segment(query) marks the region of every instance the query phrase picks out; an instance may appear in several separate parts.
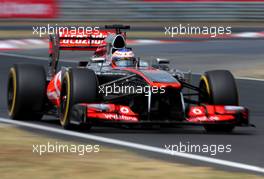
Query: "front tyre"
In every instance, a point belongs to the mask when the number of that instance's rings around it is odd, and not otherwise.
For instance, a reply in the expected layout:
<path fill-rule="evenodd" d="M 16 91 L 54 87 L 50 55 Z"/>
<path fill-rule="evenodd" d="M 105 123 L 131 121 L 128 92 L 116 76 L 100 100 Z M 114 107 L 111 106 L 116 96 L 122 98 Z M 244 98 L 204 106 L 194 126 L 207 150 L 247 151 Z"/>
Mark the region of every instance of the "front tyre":
<path fill-rule="evenodd" d="M 61 91 L 60 102 L 61 100 L 60 113 L 61 113 L 60 118 L 60 122 L 62 126 L 66 129 L 71 129 L 74 127 L 71 122 L 72 116 L 75 115 L 76 117 L 76 109 L 74 109 L 74 105 L 80 103 L 91 103 L 96 102 L 98 94 L 98 89 L 97 91 L 98 86 L 98 82 L 96 74 L 91 70 L 90 69 L 80 68 L 74 68 L 66 71 L 62 77 Z M 77 114 L 80 118 L 85 116 L 82 115 L 86 115 L 86 113 L 84 114 L 80 112 L 81 113 Z M 87 125 L 89 124 L 84 124 Z"/>
<path fill-rule="evenodd" d="M 231 105 L 238 106 L 239 104 L 238 92 L 234 77 L 233 76 L 229 71 L 225 70 L 212 70 L 214 71 L 209 71 L 205 72 L 205 74 L 201 76 L 199 87 L 201 91 L 199 94 L 199 102 L 202 103 L 216 105 Z M 234 125 L 224 124 L 219 124 L 215 125 L 206 125 L 204 126 L 207 132 L 230 132 L 234 129 Z"/>

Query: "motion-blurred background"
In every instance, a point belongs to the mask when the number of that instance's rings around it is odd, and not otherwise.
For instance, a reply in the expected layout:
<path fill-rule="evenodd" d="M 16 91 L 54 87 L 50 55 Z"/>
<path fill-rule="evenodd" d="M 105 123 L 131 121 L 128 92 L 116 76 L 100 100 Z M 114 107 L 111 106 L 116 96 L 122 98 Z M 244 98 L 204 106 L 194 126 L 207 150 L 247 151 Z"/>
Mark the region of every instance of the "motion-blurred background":
<path fill-rule="evenodd" d="M 34 27 L 45 27 L 49 24 L 55 26 L 102 26 L 106 24 L 122 24 L 131 25 L 131 30 L 128 34 L 128 44 L 132 46 L 137 56 L 149 60 L 159 57 L 170 59 L 173 68 L 200 73 L 213 69 L 224 69 L 231 70 L 237 77 L 264 78 L 264 29 L 264 0 L 110 0 L 0 0 L 0 118 L 7 118 L 6 93 L 7 75 L 10 67 L 16 63 L 26 63 L 39 64 L 48 67 L 48 41 L 45 35 L 41 39 L 38 34 L 34 34 Z M 157 154 L 137 153 L 131 153 L 128 149 L 123 150 L 103 145 L 101 154 L 95 155 L 88 155 L 84 157 L 62 153 L 56 153 L 41 157 L 32 153 L 32 145 L 59 141 L 71 143 L 89 143 L 89 140 L 79 140 L 65 136 L 58 136 L 54 134 L 38 133 L 36 129 L 20 130 L 12 126 L 0 124 L 0 178 L 26 178 L 87 178 L 118 178 L 122 179 L 147 178 L 182 178 L 186 179 L 201 178 L 205 179 L 218 178 L 235 179 L 262 178 L 237 172 L 225 172 L 214 169 L 209 164 L 205 167 L 199 163 L 192 162 L 182 164 L 183 159 L 161 156 Z M 166 144 L 173 144 L 190 142 L 194 144 L 232 144 L 232 153 L 228 154 L 224 153 L 216 156 L 218 158 L 263 167 L 263 138 L 264 134 L 263 109 L 263 82 L 240 80 L 238 84 L 241 96 L 241 104 L 249 107 L 252 113 L 250 121 L 258 127 L 254 129 L 238 129 L 234 135 L 222 135 L 215 134 L 205 135 L 202 128 L 186 128 L 167 131 L 134 131 L 123 129 L 107 129 L 101 128 L 93 130 L 91 134 L 135 143 L 158 147 L 162 147 Z M 203 39 L 197 40 L 198 37 L 188 37 L 176 36 L 172 38 L 165 35 L 164 27 L 178 26 L 180 24 L 194 26 L 232 26 L 232 36 L 226 37 Z M 89 59 L 89 54 L 69 51 L 61 54 L 62 65 L 77 65 L 79 59 Z M 43 121 L 36 121 L 41 125 L 59 128 L 57 121 L 47 119 Z M 161 161 L 157 159 L 165 159 Z"/>
<path fill-rule="evenodd" d="M 0 16 L 2 21 L 10 22 L 10 20 L 23 21 L 33 20 L 42 21 L 101 21 L 109 21 L 142 22 L 146 21 L 159 22 L 168 21 L 166 22 L 177 21 L 189 21 L 236 22 L 263 22 L 264 18 L 264 0 L 102 0 L 98 1 L 92 0 L 0 0 L 1 7 Z"/>
<path fill-rule="evenodd" d="M 260 31 L 264 21 L 264 0 L 102 0 L 98 1 L 92 0 L 0 0 L 0 38 L 11 38 L 27 37 L 32 35 L 32 25 L 52 23 L 61 23 L 66 24 L 80 22 L 90 25 L 102 25 L 106 23 L 124 23 L 131 24 L 135 31 L 152 31 L 163 32 L 164 25 L 176 25 L 180 23 L 197 24 L 204 25 L 208 24 L 227 25 L 234 27 L 232 32 L 243 31 L 251 32 Z M 145 38 L 158 38 L 163 36 L 155 34 L 144 34 Z M 138 35 L 133 33 L 133 37 Z M 141 37 L 142 34 L 137 34 Z"/>

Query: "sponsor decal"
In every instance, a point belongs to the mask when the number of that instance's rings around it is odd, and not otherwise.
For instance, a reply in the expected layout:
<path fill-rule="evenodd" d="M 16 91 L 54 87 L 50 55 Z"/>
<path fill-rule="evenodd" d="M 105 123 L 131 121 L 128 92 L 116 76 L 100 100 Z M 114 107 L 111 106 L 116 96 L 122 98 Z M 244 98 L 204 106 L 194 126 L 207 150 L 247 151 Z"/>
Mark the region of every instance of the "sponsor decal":
<path fill-rule="evenodd" d="M 59 36 L 63 39 L 61 41 L 60 42 L 61 45 L 82 45 L 99 46 L 102 42 L 104 40 L 92 39 L 93 38 L 105 38 L 107 37 L 107 33 L 106 32 L 102 32 L 96 31 L 98 32 L 85 33 L 81 31 L 76 33 L 70 34 L 62 34 Z M 76 37 L 76 39 L 64 39 L 62 38 L 66 37 L 64 38 L 71 37 Z"/>
<path fill-rule="evenodd" d="M 129 113 L 129 109 L 126 107 L 121 107 L 120 110 L 121 113 L 128 114 Z"/>
<path fill-rule="evenodd" d="M 219 120 L 219 117 L 217 116 L 212 116 L 208 117 L 205 116 L 201 117 L 196 117 L 189 119 L 192 121 L 215 121 Z"/>
<path fill-rule="evenodd" d="M 138 121 L 137 117 L 132 116 L 128 116 L 120 114 L 104 114 L 105 118 L 108 119 L 114 120 L 127 121 L 134 121 L 134 122 Z"/>
<path fill-rule="evenodd" d="M 202 110 L 198 108 L 194 108 L 193 110 L 192 108 L 192 112 L 197 115 L 199 115 L 203 114 Z"/>

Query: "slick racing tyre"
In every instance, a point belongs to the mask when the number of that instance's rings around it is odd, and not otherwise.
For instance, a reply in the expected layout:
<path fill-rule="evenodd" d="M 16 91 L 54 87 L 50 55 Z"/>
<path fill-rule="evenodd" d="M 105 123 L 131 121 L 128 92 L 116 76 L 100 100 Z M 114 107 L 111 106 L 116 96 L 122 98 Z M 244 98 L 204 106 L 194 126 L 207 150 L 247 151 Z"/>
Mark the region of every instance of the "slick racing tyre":
<path fill-rule="evenodd" d="M 46 81 L 46 77 L 45 70 L 42 66 L 29 64 L 17 64 L 10 68 L 8 78 L 7 95 L 8 115 L 13 119 L 22 120 L 26 120 L 31 119 L 29 120 L 41 119 L 43 115 L 43 109 L 45 101 Z"/>
<path fill-rule="evenodd" d="M 236 106 L 239 105 L 238 93 L 237 88 L 234 77 L 233 76 L 229 71 L 223 70 L 212 70 L 214 71 L 209 71 L 205 72 L 205 74 L 201 76 L 199 87 L 201 91 L 199 95 L 199 102 L 202 103 L 216 105 L 232 105 Z M 204 126 L 207 132 L 230 132 L 234 129 L 234 125 L 221 124 L 218 125 L 208 125 Z"/>
<path fill-rule="evenodd" d="M 96 75 L 93 70 L 82 68 L 74 68 L 68 70 L 64 73 L 62 77 L 61 90 L 61 94 L 60 99 L 61 103 L 60 112 L 61 113 L 60 118 L 60 122 L 62 126 L 66 129 L 71 129 L 74 127 L 71 122 L 72 114 L 78 112 L 78 110 L 74 109 L 74 105 L 80 103 L 92 103 L 96 101 L 97 100 L 98 92 L 98 80 Z M 84 114 L 76 114 L 80 116 L 78 117 L 84 117 L 80 115 L 86 115 L 86 113 Z M 87 126 L 89 125 L 87 124 L 83 124 Z"/>

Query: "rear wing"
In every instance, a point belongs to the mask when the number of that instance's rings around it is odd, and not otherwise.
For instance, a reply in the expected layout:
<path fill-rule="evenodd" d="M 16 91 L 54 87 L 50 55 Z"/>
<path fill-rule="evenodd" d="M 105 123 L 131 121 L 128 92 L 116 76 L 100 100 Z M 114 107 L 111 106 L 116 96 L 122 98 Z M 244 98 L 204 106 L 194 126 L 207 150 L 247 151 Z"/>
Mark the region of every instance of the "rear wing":
<path fill-rule="evenodd" d="M 82 32 L 74 33 L 63 33 L 61 32 L 57 34 L 53 34 L 49 36 L 49 54 L 56 52 L 58 50 L 82 50 L 95 51 L 98 46 L 100 46 L 103 41 L 108 35 L 108 34 L 112 32 L 108 31 L 97 31 L 89 34 L 86 34 Z"/>
<path fill-rule="evenodd" d="M 57 34 L 53 34 L 49 35 L 49 49 L 48 51 L 50 59 L 51 74 L 52 76 L 56 74 L 57 70 L 57 65 L 59 60 L 60 52 L 61 50 L 65 50 L 84 51 L 82 50 L 89 51 L 95 51 L 103 42 L 110 32 L 111 31 L 93 31 L 92 33 L 88 34 L 82 33 L 84 32 L 79 31 L 78 33 L 66 33 L 60 32 Z"/>
<path fill-rule="evenodd" d="M 103 42 L 106 37 L 110 34 L 122 34 L 124 38 L 126 35 L 126 33 L 122 33 L 121 30 L 126 29 L 130 29 L 130 26 L 118 25 L 107 25 L 106 24 L 105 29 L 111 29 L 109 30 L 94 30 L 90 32 L 86 33 L 86 31 L 77 31 L 73 32 L 69 31 L 61 31 L 57 34 L 53 34 L 49 36 L 49 54 L 56 53 L 56 51 L 61 50 L 78 50 L 95 51 Z"/>
<path fill-rule="evenodd" d="M 57 64 L 59 60 L 59 58 L 60 50 L 64 50 L 91 51 L 96 51 L 98 47 L 106 45 L 105 38 L 112 34 L 121 34 L 124 38 L 126 37 L 126 33 L 121 32 L 121 29 L 130 29 L 130 26 L 116 25 L 106 25 L 105 28 L 107 30 L 97 30 L 89 31 L 87 34 L 86 31 L 73 31 L 75 32 L 69 31 L 61 31 L 58 33 L 49 35 L 49 52 L 48 52 L 51 59 L 50 65 L 52 69 L 52 74 L 54 75 L 57 70 Z"/>

